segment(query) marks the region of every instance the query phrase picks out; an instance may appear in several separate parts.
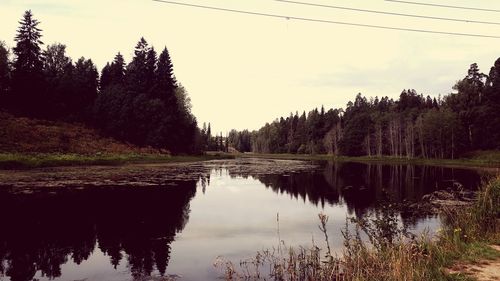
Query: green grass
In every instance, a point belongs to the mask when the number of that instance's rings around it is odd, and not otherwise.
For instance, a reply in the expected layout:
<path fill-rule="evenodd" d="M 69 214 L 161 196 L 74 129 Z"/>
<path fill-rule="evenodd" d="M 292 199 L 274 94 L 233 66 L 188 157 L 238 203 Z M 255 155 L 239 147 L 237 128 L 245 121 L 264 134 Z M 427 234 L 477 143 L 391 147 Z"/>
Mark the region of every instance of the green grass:
<path fill-rule="evenodd" d="M 466 154 L 464 157 L 456 159 L 444 159 L 404 158 L 387 156 L 377 157 L 373 156 L 373 157 L 364 156 L 356 157 L 336 156 L 324 154 L 317 154 L 313 155 L 307 154 L 265 154 L 251 153 L 237 154 L 237 157 L 267 158 L 276 159 L 303 160 L 326 160 L 342 162 L 382 163 L 385 164 L 417 164 L 428 165 L 451 166 L 487 167 L 500 167 L 500 151 L 478 151 Z"/>
<path fill-rule="evenodd" d="M 120 165 L 132 163 L 159 163 L 182 162 L 189 162 L 232 158 L 233 156 L 221 154 L 186 156 L 173 156 L 166 154 L 146 154 L 130 153 L 112 154 L 108 153 L 104 154 L 97 153 L 92 155 L 74 154 L 48 153 L 36 153 L 32 154 L 18 153 L 0 153 L 0 169 L 28 169 L 45 167 L 64 166 L 76 166 L 99 165 Z"/>

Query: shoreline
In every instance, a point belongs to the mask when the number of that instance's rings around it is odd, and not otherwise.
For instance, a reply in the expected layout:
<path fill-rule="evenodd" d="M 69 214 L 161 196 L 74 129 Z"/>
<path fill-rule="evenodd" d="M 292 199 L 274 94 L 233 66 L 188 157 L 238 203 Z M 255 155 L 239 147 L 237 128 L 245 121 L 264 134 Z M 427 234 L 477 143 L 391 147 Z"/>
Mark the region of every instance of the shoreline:
<path fill-rule="evenodd" d="M 208 152 L 201 155 L 177 155 L 145 153 L 104 153 L 88 154 L 66 153 L 0 153 L 0 170 L 27 169 L 31 169 L 47 167 L 82 166 L 93 166 L 97 165 L 114 166 L 130 164 L 153 164 L 204 161 L 222 159 L 251 158 L 288 160 L 317 161 L 332 161 L 340 163 L 346 162 L 369 163 L 393 165 L 400 164 L 406 165 L 408 164 L 419 165 L 440 166 L 453 168 L 492 169 L 496 170 L 500 169 L 500 157 L 480 158 L 436 159 L 383 157 L 370 157 L 366 156 L 356 157 L 347 157 L 343 156 L 337 157 L 325 154 L 274 154 L 240 153 Z"/>
<path fill-rule="evenodd" d="M 27 170 L 39 168 L 53 167 L 104 166 L 117 166 L 131 164 L 151 164 L 170 163 L 193 162 L 223 159 L 233 159 L 234 156 L 222 154 L 186 155 L 178 155 L 174 156 L 167 154 L 149 154 L 145 153 L 141 154 L 135 153 L 105 154 L 95 154 L 87 155 L 79 154 L 39 153 L 30 154 L 16 153 L 0 153 L 0 170 Z"/>
<path fill-rule="evenodd" d="M 312 154 L 268 154 L 246 153 L 236 154 L 236 157 L 247 158 L 287 159 L 288 160 L 324 161 L 345 162 L 370 163 L 385 164 L 393 165 L 394 164 L 406 164 L 423 165 L 448 167 L 479 168 L 483 169 L 488 168 L 500 168 L 500 157 L 495 157 L 491 159 L 477 158 L 442 159 L 435 159 L 413 158 L 410 159 L 384 156 L 382 157 L 370 157 L 366 156 L 354 157 L 348 157 L 344 156 L 336 157 L 332 155 L 322 154 L 310 155 Z"/>

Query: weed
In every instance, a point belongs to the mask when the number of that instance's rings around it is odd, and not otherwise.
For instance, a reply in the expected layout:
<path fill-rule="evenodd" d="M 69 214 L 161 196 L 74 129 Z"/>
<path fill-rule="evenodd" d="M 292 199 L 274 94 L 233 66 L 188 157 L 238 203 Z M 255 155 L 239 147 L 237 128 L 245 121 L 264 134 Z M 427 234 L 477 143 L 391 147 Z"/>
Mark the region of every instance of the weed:
<path fill-rule="evenodd" d="M 472 261 L 487 258 L 493 259 L 500 258 L 499 252 L 487 246 L 487 243 L 498 243 L 499 239 L 500 177 L 484 184 L 477 201 L 473 207 L 449 210 L 443 213 L 443 229 L 434 237 L 425 232 L 418 237 L 410 233 L 403 227 L 399 226 L 396 214 L 389 205 L 381 209 L 368 219 L 346 219 L 346 224 L 342 232 L 344 249 L 340 256 L 332 256 L 327 231 L 328 216 L 319 213 L 319 228 L 324 235 L 327 249 L 323 250 L 313 242 L 312 247 L 287 247 L 281 240 L 277 249 L 286 248 L 286 252 L 274 249 L 261 251 L 253 258 L 240 262 L 239 268 L 229 261 L 219 258 L 215 266 L 223 270 L 225 280 L 319 280 L 359 281 L 384 280 L 392 281 L 407 280 L 471 280 L 466 275 L 454 273 L 449 275 L 444 268 L 459 260 Z M 364 234 L 368 239 L 361 239 Z"/>

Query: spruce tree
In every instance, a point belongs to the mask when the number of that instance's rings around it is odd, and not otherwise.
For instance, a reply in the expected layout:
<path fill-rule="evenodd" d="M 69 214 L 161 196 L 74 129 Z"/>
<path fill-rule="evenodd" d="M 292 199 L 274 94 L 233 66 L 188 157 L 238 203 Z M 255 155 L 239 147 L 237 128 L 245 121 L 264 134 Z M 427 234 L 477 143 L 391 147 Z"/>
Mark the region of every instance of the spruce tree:
<path fill-rule="evenodd" d="M 155 79 L 157 63 L 157 56 L 156 52 L 153 47 L 151 47 L 146 54 L 145 69 L 145 80 L 146 86 L 147 84 L 150 89 L 152 88 L 154 83 L 155 83 Z"/>
<path fill-rule="evenodd" d="M 206 133 L 206 138 L 207 150 L 212 150 L 212 140 L 211 129 L 211 125 L 209 121 Z"/>
<path fill-rule="evenodd" d="M 102 68 L 99 84 L 99 88 L 102 93 L 111 83 L 111 66 L 109 62 Z"/>
<path fill-rule="evenodd" d="M 100 89 L 102 93 L 108 86 L 114 85 L 114 86 L 123 84 L 125 75 L 125 62 L 123 57 L 119 51 L 114 59 L 112 63 L 107 63 L 101 72 Z"/>
<path fill-rule="evenodd" d="M 134 57 L 131 62 L 127 67 L 126 75 L 127 87 L 128 89 L 136 93 L 144 93 L 148 91 L 151 86 L 147 84 L 147 69 L 146 65 L 147 55 L 150 49 L 146 40 L 142 36 L 135 48 Z"/>
<path fill-rule="evenodd" d="M 38 29 L 39 21 L 33 18 L 32 10 L 27 10 L 24 15 L 20 23 L 15 40 L 17 43 L 13 50 L 15 57 L 13 67 L 12 78 L 13 110 L 18 113 L 26 114 L 32 116 L 39 116 L 44 114 L 44 92 L 42 55 L 40 45 L 44 45 L 41 39 L 41 29 Z"/>
<path fill-rule="evenodd" d="M 165 47 L 158 58 L 158 62 L 156 74 L 157 86 L 158 90 L 161 93 L 159 97 L 161 99 L 169 105 L 175 106 L 175 90 L 177 87 L 177 82 L 173 72 L 173 65 L 168 51 L 166 47 Z"/>
<path fill-rule="evenodd" d="M 125 72 L 125 61 L 122 54 L 119 51 L 118 53 L 115 57 L 113 63 L 112 63 L 110 68 L 111 80 L 113 84 L 121 84 L 124 82 Z"/>

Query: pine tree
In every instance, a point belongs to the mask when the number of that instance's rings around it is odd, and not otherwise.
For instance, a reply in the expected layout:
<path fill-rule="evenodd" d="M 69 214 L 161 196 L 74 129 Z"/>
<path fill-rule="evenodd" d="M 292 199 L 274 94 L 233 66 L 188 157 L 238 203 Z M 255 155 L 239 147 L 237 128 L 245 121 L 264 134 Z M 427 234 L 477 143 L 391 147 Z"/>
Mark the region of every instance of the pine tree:
<path fill-rule="evenodd" d="M 40 46 L 44 43 L 40 40 L 41 36 L 41 29 L 38 29 L 39 21 L 34 18 L 30 9 L 24 13 L 23 19 L 19 22 L 21 26 L 18 28 L 15 40 L 17 43 L 13 50 L 15 56 L 12 75 L 12 105 L 12 109 L 16 112 L 33 116 L 39 116 L 44 114 L 44 98 L 43 67 L 41 50 Z"/>

